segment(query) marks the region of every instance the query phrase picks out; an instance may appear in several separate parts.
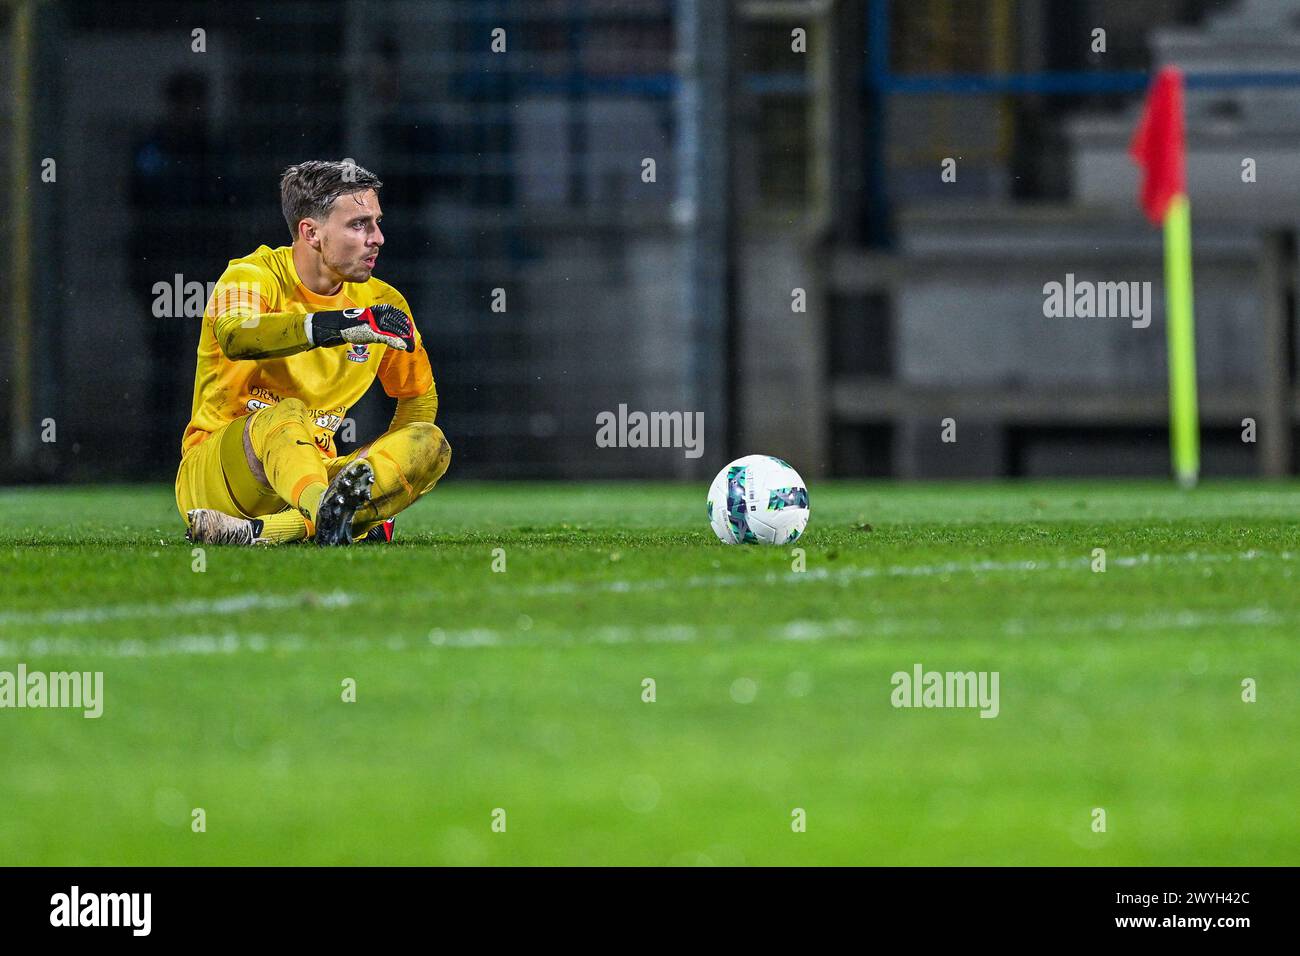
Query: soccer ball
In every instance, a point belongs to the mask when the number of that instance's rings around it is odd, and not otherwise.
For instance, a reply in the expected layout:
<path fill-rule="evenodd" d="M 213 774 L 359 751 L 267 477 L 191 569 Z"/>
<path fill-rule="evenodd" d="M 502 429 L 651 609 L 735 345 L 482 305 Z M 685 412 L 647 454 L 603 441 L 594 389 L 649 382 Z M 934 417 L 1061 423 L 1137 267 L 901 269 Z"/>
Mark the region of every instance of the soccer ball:
<path fill-rule="evenodd" d="M 785 545 L 798 539 L 806 527 L 810 514 L 809 498 L 805 483 L 791 466 L 779 458 L 761 455 L 751 455 L 733 461 L 720 471 L 710 487 L 707 504 L 710 523 L 716 535 L 725 544 L 750 543 Z"/>

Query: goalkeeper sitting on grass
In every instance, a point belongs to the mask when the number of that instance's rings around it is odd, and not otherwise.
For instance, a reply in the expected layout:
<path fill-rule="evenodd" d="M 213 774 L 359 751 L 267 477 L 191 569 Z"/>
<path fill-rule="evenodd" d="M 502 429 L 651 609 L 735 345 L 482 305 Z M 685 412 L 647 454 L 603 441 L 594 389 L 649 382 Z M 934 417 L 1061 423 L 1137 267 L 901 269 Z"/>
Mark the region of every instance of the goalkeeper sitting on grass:
<path fill-rule="evenodd" d="M 383 241 L 377 177 L 350 162 L 311 161 L 286 169 L 281 181 L 282 208 L 293 237 L 292 246 L 259 249 L 229 263 L 208 303 L 199 345 L 192 414 L 183 439 L 175 496 L 191 541 L 221 544 L 281 543 L 313 538 L 320 545 L 347 545 L 355 538 L 391 541 L 392 517 L 431 490 L 450 465 L 450 446 L 434 422 L 438 403 L 428 358 L 404 297 L 372 274 Z M 333 439 L 349 408 L 365 394 L 377 376 L 398 405 L 388 431 L 353 453 L 338 458 Z"/>

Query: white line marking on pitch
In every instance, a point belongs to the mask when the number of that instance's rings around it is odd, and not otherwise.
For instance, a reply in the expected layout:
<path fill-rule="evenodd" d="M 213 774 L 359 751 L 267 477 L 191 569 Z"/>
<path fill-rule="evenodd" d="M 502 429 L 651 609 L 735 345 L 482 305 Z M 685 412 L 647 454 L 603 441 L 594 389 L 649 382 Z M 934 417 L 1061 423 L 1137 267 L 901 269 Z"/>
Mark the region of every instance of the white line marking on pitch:
<path fill-rule="evenodd" d="M 585 593 L 593 590 L 620 593 L 674 589 L 743 586 L 757 584 L 794 584 L 831 581 L 837 583 L 881 577 L 926 577 L 962 574 L 1079 570 L 1089 568 L 1091 561 L 1089 557 L 1066 559 L 1025 560 L 1010 562 L 987 561 L 933 565 L 906 565 L 854 567 L 838 569 L 817 568 L 801 573 L 767 571 L 760 575 L 727 575 L 697 576 L 681 579 L 618 580 L 577 583 L 565 582 L 533 586 L 512 592 L 525 596 L 545 596 L 551 594 Z M 1193 551 L 1185 554 L 1119 556 L 1108 560 L 1109 566 L 1130 567 L 1178 563 L 1249 561 L 1267 557 L 1290 562 L 1296 556 L 1291 552 L 1273 553 L 1250 550 L 1245 552 L 1222 554 L 1202 554 Z"/>
<path fill-rule="evenodd" d="M 230 614 L 256 610 L 274 610 L 292 608 L 330 608 L 347 607 L 357 600 L 357 596 L 338 591 L 320 595 L 305 593 L 286 595 L 245 594 L 209 599 L 188 599 L 167 604 L 139 604 L 103 605 L 32 612 L 0 612 L 0 625 L 53 623 L 60 624 L 93 623 L 114 620 Z"/>
<path fill-rule="evenodd" d="M 502 593 L 521 598 L 600 591 L 612 593 L 747 586 L 755 584 L 806 584 L 810 582 L 846 584 L 850 581 L 883 577 L 928 577 L 961 574 L 1079 570 L 1089 567 L 1089 557 L 1071 559 L 973 562 L 932 565 L 896 565 L 880 567 L 816 568 L 801 573 L 768 571 L 753 575 L 698 575 L 681 579 L 665 579 L 565 582 L 500 589 Z M 300 592 L 293 594 L 247 594 L 208 599 L 188 599 L 165 604 L 129 604 L 0 613 L 0 625 L 77 624 L 145 618 L 171 618 L 240 613 L 250 611 L 349 607 L 366 603 L 366 595 L 336 591 L 321 595 Z M 1185 563 L 1249 561 L 1265 558 L 1293 561 L 1296 554 L 1288 551 L 1273 553 L 1252 550 L 1236 553 L 1115 556 L 1107 561 L 1113 568 Z M 428 595 L 435 600 L 441 597 L 434 592 Z"/>
<path fill-rule="evenodd" d="M 40 637 L 24 640 L 0 640 L 0 656 L 33 659 L 48 656 L 130 658 L 185 656 L 228 656 L 240 653 L 289 652 L 322 649 L 351 653 L 381 651 L 400 653 L 410 649 L 445 648 L 557 647 L 726 641 L 757 636 L 770 641 L 812 642 L 833 639 L 873 639 L 906 635 L 951 633 L 951 624 L 933 619 L 833 619 L 820 621 L 796 619 L 758 630 L 728 626 L 669 625 L 649 627 L 607 626 L 576 633 L 569 629 L 532 629 L 525 635 L 517 630 L 476 628 L 458 630 L 432 629 L 424 639 L 409 640 L 397 634 L 384 640 L 357 638 L 341 641 L 317 638 L 309 640 L 298 634 L 193 634 L 155 639 L 88 640 L 76 637 Z M 1043 636 L 1114 632 L 1138 633 L 1215 626 L 1243 627 L 1292 624 L 1298 616 L 1281 614 L 1267 607 L 1246 607 L 1228 611 L 1201 612 L 1157 609 L 1137 615 L 1109 614 L 1047 624 L 1011 618 L 996 625 L 1007 636 Z"/>

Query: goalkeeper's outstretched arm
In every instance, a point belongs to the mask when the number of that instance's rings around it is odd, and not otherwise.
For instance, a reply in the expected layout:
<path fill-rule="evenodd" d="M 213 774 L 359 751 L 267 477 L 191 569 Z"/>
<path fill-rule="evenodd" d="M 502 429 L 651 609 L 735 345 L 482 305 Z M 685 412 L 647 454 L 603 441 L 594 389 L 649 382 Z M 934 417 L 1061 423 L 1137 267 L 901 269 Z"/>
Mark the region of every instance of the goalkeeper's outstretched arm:
<path fill-rule="evenodd" d="M 414 328 L 409 317 L 399 308 L 384 303 L 368 307 L 302 314 L 291 312 L 257 314 L 237 308 L 214 319 L 214 334 L 223 353 L 232 360 L 251 360 L 283 357 L 316 348 L 326 348 L 349 344 L 382 344 L 407 352 L 415 351 Z"/>

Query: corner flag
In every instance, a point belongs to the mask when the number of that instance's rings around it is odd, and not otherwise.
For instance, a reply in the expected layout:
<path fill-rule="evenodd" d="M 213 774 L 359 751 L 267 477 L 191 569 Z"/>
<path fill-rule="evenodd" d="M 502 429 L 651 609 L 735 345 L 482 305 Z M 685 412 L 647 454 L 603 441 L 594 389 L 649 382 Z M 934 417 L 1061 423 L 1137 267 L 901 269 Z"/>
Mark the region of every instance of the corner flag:
<path fill-rule="evenodd" d="M 1130 154 L 1142 171 L 1139 201 L 1147 217 L 1155 224 L 1163 224 L 1171 448 L 1174 474 L 1184 487 L 1194 486 L 1198 478 L 1200 457 L 1192 287 L 1190 209 L 1186 193 L 1185 142 L 1181 71 L 1172 66 L 1161 69 L 1149 92 L 1144 110 L 1130 147 Z"/>

